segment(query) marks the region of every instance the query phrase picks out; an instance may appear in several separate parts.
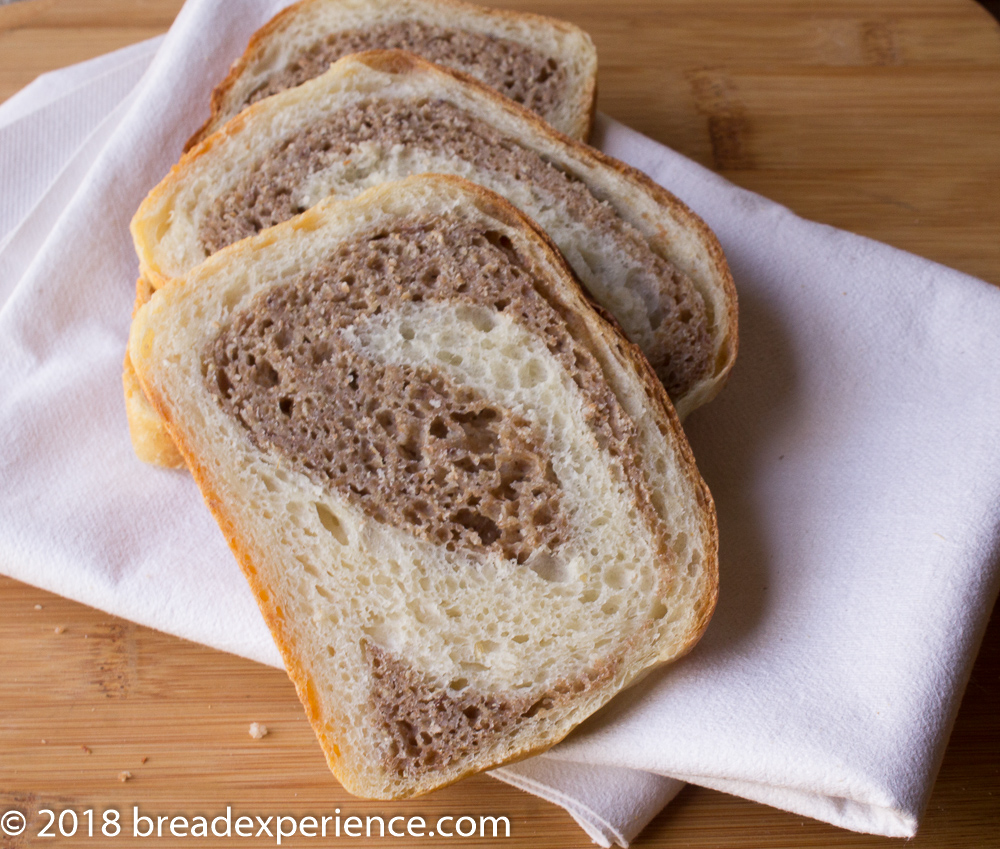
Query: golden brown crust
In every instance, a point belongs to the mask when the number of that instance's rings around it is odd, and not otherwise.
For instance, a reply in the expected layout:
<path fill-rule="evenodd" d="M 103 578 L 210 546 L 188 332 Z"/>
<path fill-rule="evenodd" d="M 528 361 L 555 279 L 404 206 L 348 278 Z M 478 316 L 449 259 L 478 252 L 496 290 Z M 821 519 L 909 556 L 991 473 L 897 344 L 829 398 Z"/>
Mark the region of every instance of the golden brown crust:
<path fill-rule="evenodd" d="M 184 461 L 168 432 L 164 428 L 158 414 L 150 405 L 140 385 L 128 354 L 126 353 L 123 365 L 122 380 L 127 417 L 133 449 L 137 457 L 145 463 L 166 468 L 183 468 Z"/>
<path fill-rule="evenodd" d="M 547 253 L 561 281 L 543 294 L 560 312 L 573 313 L 586 324 L 593 337 L 585 343 L 596 347 L 603 343 L 609 349 L 620 353 L 625 364 L 632 369 L 645 392 L 660 431 L 677 450 L 684 479 L 692 486 L 700 507 L 705 576 L 695 607 L 697 617 L 684 645 L 660 660 L 673 660 L 690 650 L 700 637 L 711 617 L 718 591 L 717 526 L 713 500 L 694 463 L 694 457 L 666 392 L 640 350 L 617 332 L 615 325 L 587 306 L 593 302 L 547 234 L 540 227 L 505 200 L 483 188 L 454 176 L 433 176 L 435 180 L 456 185 L 472 195 L 478 208 L 532 237 Z M 336 732 L 330 725 L 335 718 L 325 714 L 309 671 L 296 658 L 293 636 L 280 605 L 254 565 L 255 554 L 239 532 L 238 519 L 229 513 L 225 499 L 214 489 L 212 479 L 172 417 L 170 410 L 153 385 L 144 379 L 140 360 L 139 379 L 151 403 L 163 418 L 250 585 L 280 651 L 332 770 L 348 791 L 374 798 L 404 798 L 446 785 L 417 786 L 405 794 L 380 793 L 353 771 L 338 746 Z M 238 259 L 281 237 L 284 231 L 305 227 L 311 229 L 320 213 L 313 209 L 260 235 L 232 245 L 216 255 L 215 262 Z M 547 750 L 559 740 L 549 740 L 513 754 L 501 763 L 512 763 Z M 470 764 L 469 768 L 449 778 L 448 784 L 487 768 L 480 764 Z M 137 332 L 143 332 L 143 316 L 136 321 Z M 603 695 L 602 704 L 614 696 L 617 690 Z M 149 347 L 140 343 L 139 352 Z M 421 180 L 427 177 L 412 177 L 408 180 Z"/>
<path fill-rule="evenodd" d="M 123 364 L 122 378 L 126 413 L 134 452 L 140 460 L 149 464 L 169 468 L 180 468 L 184 466 L 184 460 L 170 434 L 163 425 L 163 421 L 158 412 L 150 403 L 140 384 L 131 360 L 130 354 L 126 351 Z M 145 278 L 141 276 L 136 281 L 136 297 L 132 314 L 133 319 L 143 305 L 148 302 L 154 290 Z"/>
<path fill-rule="evenodd" d="M 217 126 L 218 119 L 226 110 L 228 96 L 236 83 L 249 66 L 253 64 L 268 44 L 271 38 L 276 36 L 306 7 L 326 0 L 299 0 L 276 15 L 252 35 L 242 56 L 233 63 L 227 75 L 212 91 L 210 103 L 211 115 L 200 128 L 188 139 L 183 148 L 185 153 L 206 138 Z M 579 28 L 559 19 L 528 12 L 485 8 L 462 0 L 435 0 L 436 5 L 451 8 L 456 12 L 491 18 L 502 21 L 519 21 L 535 24 L 537 28 L 547 27 L 569 34 L 583 33 Z M 580 101 L 585 104 L 586 122 L 581 129 L 580 138 L 587 141 L 590 137 L 596 112 L 597 83 L 595 74 L 588 81 Z"/>
<path fill-rule="evenodd" d="M 141 307 L 148 302 L 155 290 L 143 274 L 136 279 L 136 295 L 132 315 L 133 319 Z"/>

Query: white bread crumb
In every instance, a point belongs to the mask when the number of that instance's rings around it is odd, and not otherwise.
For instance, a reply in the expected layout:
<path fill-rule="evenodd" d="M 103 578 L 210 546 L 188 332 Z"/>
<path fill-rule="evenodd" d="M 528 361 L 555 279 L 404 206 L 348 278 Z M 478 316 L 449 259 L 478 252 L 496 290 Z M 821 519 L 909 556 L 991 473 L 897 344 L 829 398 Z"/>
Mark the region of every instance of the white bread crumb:
<path fill-rule="evenodd" d="M 256 722 L 252 722 L 249 727 L 249 733 L 252 738 L 257 740 L 261 739 L 268 734 L 268 730 L 265 724 Z"/>
<path fill-rule="evenodd" d="M 131 779 L 132 775 L 130 771 L 125 770 L 120 772 L 117 777 L 120 782 L 125 782 Z"/>

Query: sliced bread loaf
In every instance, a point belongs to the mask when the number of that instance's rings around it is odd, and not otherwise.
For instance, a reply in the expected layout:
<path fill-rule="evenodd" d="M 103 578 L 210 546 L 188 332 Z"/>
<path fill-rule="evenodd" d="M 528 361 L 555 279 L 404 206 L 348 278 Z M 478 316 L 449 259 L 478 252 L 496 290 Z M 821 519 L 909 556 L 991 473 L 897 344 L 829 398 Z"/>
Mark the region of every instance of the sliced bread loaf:
<path fill-rule="evenodd" d="M 351 201 L 326 200 L 303 215 L 223 250 L 154 295 L 135 317 L 128 348 L 142 386 L 164 419 L 245 572 L 335 775 L 354 794 L 387 799 L 413 795 L 545 749 L 649 670 L 690 650 L 708 623 L 717 595 L 717 542 L 714 508 L 669 401 L 641 353 L 596 312 L 546 235 L 502 198 L 457 177 L 423 176 L 373 188 Z"/>
<path fill-rule="evenodd" d="M 563 133 L 582 140 L 589 138 L 596 96 L 597 54 L 590 37 L 578 27 L 556 19 L 512 11 L 487 9 L 457 0 L 303 0 L 282 11 L 252 37 L 244 55 L 235 62 L 227 78 L 213 91 L 210 118 L 188 143 L 188 149 L 207 136 L 248 105 L 319 75 L 334 61 L 346 55 L 373 49 L 406 49 L 432 62 L 467 73 L 536 113 Z"/>
<path fill-rule="evenodd" d="M 133 218 L 132 231 L 142 274 L 154 288 L 189 269 L 220 248 L 303 211 L 326 195 L 351 196 L 376 183 L 426 171 L 464 176 L 505 197 L 547 230 L 591 295 L 620 322 L 627 337 L 640 346 L 666 387 L 681 418 L 717 394 L 736 358 L 736 294 L 722 251 L 707 226 L 675 197 L 636 170 L 558 134 L 533 115 L 472 80 L 397 51 L 378 51 L 342 59 L 321 77 L 254 105 L 188 154 L 150 194 Z"/>

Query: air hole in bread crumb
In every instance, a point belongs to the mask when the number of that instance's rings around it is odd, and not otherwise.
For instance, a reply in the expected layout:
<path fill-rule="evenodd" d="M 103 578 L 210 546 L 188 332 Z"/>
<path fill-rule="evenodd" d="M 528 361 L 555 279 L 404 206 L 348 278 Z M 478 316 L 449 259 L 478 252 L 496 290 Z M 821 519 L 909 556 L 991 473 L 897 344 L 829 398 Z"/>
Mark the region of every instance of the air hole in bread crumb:
<path fill-rule="evenodd" d="M 527 710 L 523 712 L 522 716 L 526 718 L 531 718 L 535 716 L 540 712 L 551 708 L 553 703 L 551 699 L 547 697 L 535 701 Z"/>
<path fill-rule="evenodd" d="M 264 388 L 270 388 L 276 386 L 280 381 L 280 376 L 268 360 L 265 359 L 260 361 L 256 366 L 253 376 L 254 381 L 260 386 Z"/>
<path fill-rule="evenodd" d="M 548 582 L 561 583 L 567 580 L 565 565 L 549 552 L 539 548 L 531 554 L 524 564 L 543 580 Z"/>
<path fill-rule="evenodd" d="M 494 651 L 498 648 L 498 644 L 490 640 L 482 640 L 475 643 L 474 648 L 475 654 L 477 658 L 483 658 Z"/>
<path fill-rule="evenodd" d="M 435 417 L 430 426 L 428 431 L 431 436 L 438 439 L 443 439 L 447 437 L 449 432 L 447 425 L 441 417 Z"/>
<path fill-rule="evenodd" d="M 317 502 L 313 503 L 323 528 L 326 530 L 342 545 L 348 545 L 348 537 L 339 519 L 324 505 Z"/>
<path fill-rule="evenodd" d="M 216 372 L 216 382 L 220 393 L 222 397 L 227 399 L 231 397 L 232 389 L 233 388 L 227 374 L 224 370 L 220 369 Z"/>
<path fill-rule="evenodd" d="M 604 583 L 608 586 L 614 589 L 622 589 L 626 584 L 626 575 L 625 570 L 617 567 L 612 567 L 605 571 L 603 577 Z"/>
<path fill-rule="evenodd" d="M 548 376 L 547 370 L 540 360 L 536 359 L 531 359 L 519 370 L 519 378 L 521 386 L 525 388 L 532 388 L 545 381 Z"/>
<path fill-rule="evenodd" d="M 495 521 L 480 513 L 463 507 L 451 517 L 455 523 L 477 534 L 483 546 L 488 546 L 500 538 L 500 531 Z"/>
<path fill-rule="evenodd" d="M 222 298 L 222 304 L 226 311 L 231 311 L 236 305 L 240 299 L 239 285 L 244 282 L 240 280 L 234 282 L 233 286 L 225 291 Z"/>

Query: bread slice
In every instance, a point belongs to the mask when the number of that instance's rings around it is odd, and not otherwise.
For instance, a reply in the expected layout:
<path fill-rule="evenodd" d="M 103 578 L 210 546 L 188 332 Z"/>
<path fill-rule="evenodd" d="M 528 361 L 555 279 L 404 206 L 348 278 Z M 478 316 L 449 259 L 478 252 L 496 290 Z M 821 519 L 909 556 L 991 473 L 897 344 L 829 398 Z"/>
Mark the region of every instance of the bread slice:
<path fill-rule="evenodd" d="M 706 627 L 717 596 L 717 537 L 713 505 L 665 392 L 640 353 L 594 310 L 560 255 L 541 230 L 500 197 L 459 178 L 427 175 L 373 188 L 350 201 L 326 200 L 302 215 L 228 248 L 156 293 L 135 317 L 128 348 L 143 388 L 163 417 L 250 583 L 334 773 L 351 793 L 381 799 L 414 795 L 545 749 L 649 670 L 688 651 Z"/>
<path fill-rule="evenodd" d="M 477 83 L 398 51 L 368 53 L 342 59 L 321 77 L 255 105 L 188 154 L 149 195 L 133 218 L 132 231 L 142 274 L 155 288 L 188 270 L 218 248 L 301 211 L 328 194 L 350 196 L 375 183 L 421 172 L 443 172 L 464 176 L 503 195 L 542 226 L 559 247 L 592 296 L 620 322 L 628 338 L 640 346 L 664 382 L 681 418 L 716 395 L 732 367 L 737 347 L 737 307 L 732 279 L 719 244 L 705 224 L 675 197 L 636 170 L 552 131 L 538 118 Z"/>
<path fill-rule="evenodd" d="M 302 0 L 278 14 L 252 37 L 244 55 L 234 63 L 227 78 L 213 91 L 210 118 L 188 143 L 187 150 L 212 133 L 248 105 L 322 74 L 333 61 L 349 54 L 374 49 L 406 49 L 436 63 L 467 73 L 535 112 L 560 131 L 584 141 L 591 131 L 596 97 L 597 53 L 588 34 L 568 22 L 532 14 L 488 9 L 455 0 Z"/>

